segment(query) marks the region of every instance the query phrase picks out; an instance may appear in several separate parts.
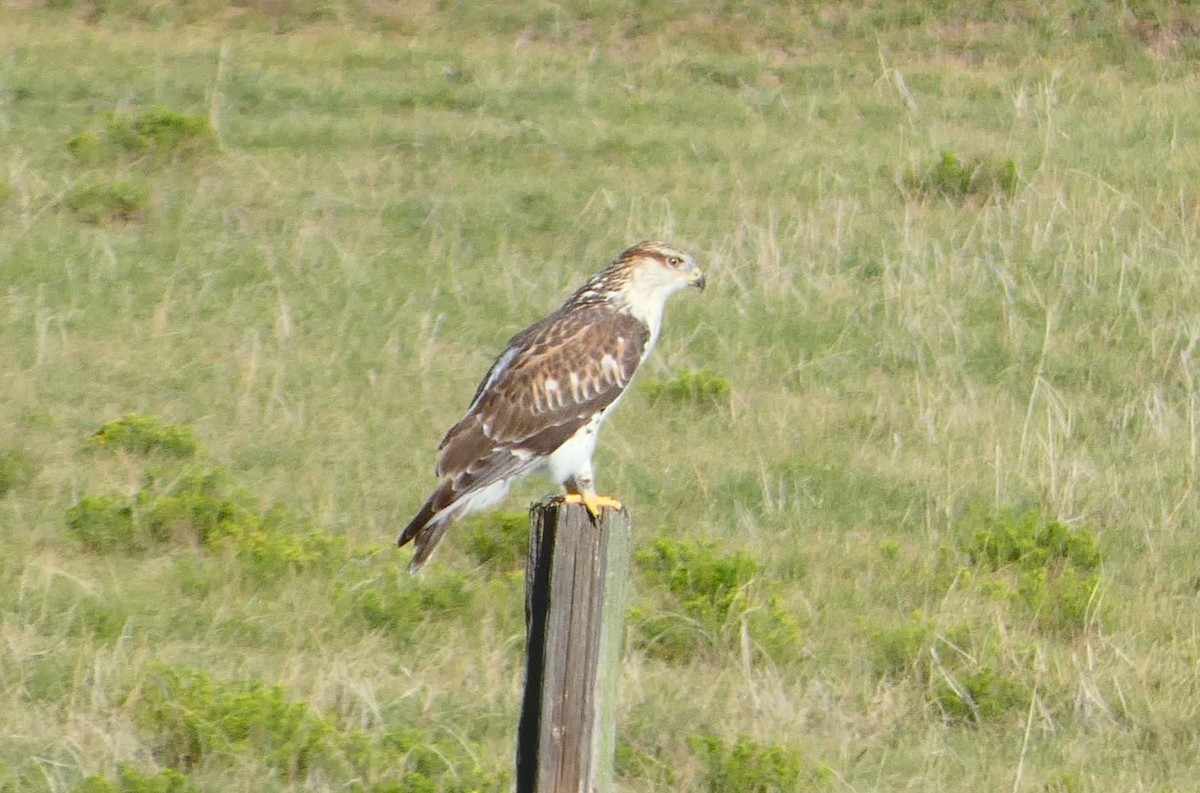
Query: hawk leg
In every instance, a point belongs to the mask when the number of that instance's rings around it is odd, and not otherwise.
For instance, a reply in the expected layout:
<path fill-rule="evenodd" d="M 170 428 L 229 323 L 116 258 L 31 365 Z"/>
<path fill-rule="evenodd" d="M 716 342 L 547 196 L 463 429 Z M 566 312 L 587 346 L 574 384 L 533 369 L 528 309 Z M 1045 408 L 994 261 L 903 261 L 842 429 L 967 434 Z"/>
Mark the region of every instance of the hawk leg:
<path fill-rule="evenodd" d="M 610 497 L 593 494 L 579 493 L 570 493 L 561 497 L 562 503 L 573 504 L 583 504 L 595 521 L 599 519 L 602 508 L 606 507 L 620 510 L 624 505 L 619 501 Z"/>
<path fill-rule="evenodd" d="M 623 505 L 617 500 L 610 497 L 597 495 L 589 461 L 585 470 L 576 472 L 562 483 L 567 494 L 561 498 L 563 503 L 583 504 L 591 516 L 594 523 L 599 520 L 602 508 L 607 507 L 615 509 L 621 509 Z"/>

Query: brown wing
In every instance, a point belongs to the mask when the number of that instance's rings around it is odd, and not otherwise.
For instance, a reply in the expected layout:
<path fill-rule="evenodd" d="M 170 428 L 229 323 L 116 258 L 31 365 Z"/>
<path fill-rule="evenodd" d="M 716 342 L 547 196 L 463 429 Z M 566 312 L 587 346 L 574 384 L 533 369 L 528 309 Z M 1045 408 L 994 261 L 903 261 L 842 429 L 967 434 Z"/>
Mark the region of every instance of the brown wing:
<path fill-rule="evenodd" d="M 553 452 L 594 416 L 618 398 L 638 367 L 650 333 L 644 324 L 632 317 L 600 304 L 563 309 L 517 335 L 483 380 L 467 415 L 447 433 L 439 449 L 438 476 L 451 480 L 453 492 L 460 493 L 512 476 Z"/>

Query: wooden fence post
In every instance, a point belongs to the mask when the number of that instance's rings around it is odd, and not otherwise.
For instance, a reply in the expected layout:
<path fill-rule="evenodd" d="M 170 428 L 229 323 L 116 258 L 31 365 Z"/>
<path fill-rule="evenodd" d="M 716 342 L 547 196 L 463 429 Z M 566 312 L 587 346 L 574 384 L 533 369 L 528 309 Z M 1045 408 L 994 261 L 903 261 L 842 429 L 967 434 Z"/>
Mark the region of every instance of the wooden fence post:
<path fill-rule="evenodd" d="M 526 577 L 527 669 L 525 693 L 518 731 L 516 793 L 612 793 L 616 730 L 616 711 L 631 542 L 631 526 L 627 510 L 604 509 L 595 524 L 583 506 L 556 500 L 535 505 L 531 510 L 531 535 Z"/>

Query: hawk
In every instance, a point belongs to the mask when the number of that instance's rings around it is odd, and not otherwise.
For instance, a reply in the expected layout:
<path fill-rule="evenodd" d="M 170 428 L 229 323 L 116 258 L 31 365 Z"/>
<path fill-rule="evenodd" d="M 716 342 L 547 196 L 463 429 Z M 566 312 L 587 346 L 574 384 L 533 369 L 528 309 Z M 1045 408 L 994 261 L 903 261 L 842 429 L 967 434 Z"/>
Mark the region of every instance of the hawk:
<path fill-rule="evenodd" d="M 547 467 L 552 478 L 566 491 L 565 501 L 584 504 L 594 519 L 603 507 L 620 507 L 619 501 L 596 494 L 592 463 L 599 427 L 620 401 L 639 365 L 645 360 L 659 335 L 665 304 L 671 295 L 691 285 L 703 291 L 706 279 L 693 257 L 669 244 L 646 240 L 621 253 L 613 263 L 590 279 L 557 311 L 514 336 L 483 378 L 464 417 L 449 430 L 440 444 L 436 472 L 441 482 L 398 538 L 399 547 L 413 541 L 415 553 L 409 567 L 414 573 L 425 564 L 451 524 L 465 515 L 495 507 L 506 495 L 515 480 Z"/>

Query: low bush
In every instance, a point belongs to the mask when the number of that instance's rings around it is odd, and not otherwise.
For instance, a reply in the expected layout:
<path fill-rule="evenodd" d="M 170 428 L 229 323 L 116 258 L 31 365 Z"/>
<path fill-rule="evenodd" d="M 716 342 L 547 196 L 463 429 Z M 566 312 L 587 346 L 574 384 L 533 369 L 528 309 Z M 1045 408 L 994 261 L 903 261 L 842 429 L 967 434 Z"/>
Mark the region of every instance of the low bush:
<path fill-rule="evenodd" d="M 800 789 L 805 764 L 799 752 L 779 746 L 759 743 L 745 736 L 740 736 L 732 743 L 710 735 L 694 735 L 689 740 L 689 744 L 702 761 L 705 769 L 704 789 L 712 793 L 789 793 Z"/>
<path fill-rule="evenodd" d="M 727 380 L 713 373 L 706 371 L 691 372 L 687 370 L 673 378 L 667 379 L 652 379 L 644 381 L 638 388 L 654 403 L 663 401 L 681 404 L 691 404 L 700 407 L 710 408 L 728 406 L 731 392 L 731 388 Z"/>
<path fill-rule="evenodd" d="M 182 771 L 248 751 L 289 780 L 300 778 L 311 769 L 332 762 L 336 756 L 337 732 L 332 722 L 311 712 L 305 703 L 289 701 L 282 688 L 254 681 L 220 682 L 197 670 L 156 663 L 131 697 L 138 724 L 147 732 L 156 760 L 170 767 Z"/>
<path fill-rule="evenodd" d="M 143 182 L 135 180 L 99 181 L 89 180 L 73 187 L 66 193 L 65 204 L 81 221 L 93 225 L 114 225 L 132 222 L 139 219 L 147 206 L 150 195 L 149 189 Z"/>
<path fill-rule="evenodd" d="M 1029 706 L 1031 694 L 1029 689 L 1021 682 L 991 667 L 985 665 L 952 673 L 946 673 L 934 690 L 931 700 L 948 718 L 976 724 L 996 719 L 1007 714 L 1024 712 Z"/>
<path fill-rule="evenodd" d="M 498 793 L 512 788 L 511 774 L 486 770 L 479 765 L 476 750 L 458 733 L 396 725 L 374 732 L 345 727 L 332 718 L 315 713 L 306 703 L 292 700 L 282 687 L 254 680 L 220 681 L 196 669 L 156 663 L 149 666 L 143 680 L 128 694 L 128 705 L 156 760 L 173 771 L 149 778 L 150 783 L 186 784 L 184 774 L 203 769 L 227 767 L 252 756 L 286 781 L 301 783 L 315 774 L 351 779 L 342 789 L 363 793 Z M 141 793 L 142 788 L 112 786 L 111 780 L 98 780 L 94 793 Z M 188 787 L 166 787 L 162 793 L 191 793 Z M 157 793 L 160 788 L 146 787 L 146 793 Z"/>
<path fill-rule="evenodd" d="M 1036 511 L 1005 511 L 982 518 L 980 526 L 972 530 L 968 522 L 969 538 L 965 541 L 968 557 L 984 588 L 995 596 L 1021 604 L 1040 628 L 1053 632 L 1076 633 L 1106 616 L 1100 597 L 1104 593 L 1100 572 L 1102 557 L 1096 535 L 1086 527 L 1072 528 L 1056 520 L 1047 520 Z"/>
<path fill-rule="evenodd" d="M 177 458 L 193 457 L 200 448 L 194 431 L 190 426 L 165 423 L 155 417 L 127 414 L 122 418 L 106 423 L 87 440 L 87 447 L 94 449 L 118 450 L 137 455 L 149 455 L 155 453 Z"/>
<path fill-rule="evenodd" d="M 164 108 L 149 108 L 129 114 L 111 114 L 68 140 L 67 149 L 76 160 L 84 164 L 96 164 L 119 161 L 130 158 L 147 160 L 154 163 L 177 162 L 217 151 L 217 140 L 208 119 L 202 116 L 185 114 Z"/>
<path fill-rule="evenodd" d="M 266 580 L 289 571 L 317 568 L 326 569 L 344 561 L 350 554 L 344 539 L 321 531 L 306 518 L 279 504 L 262 511 L 249 495 L 229 485 L 229 473 L 221 468 L 191 467 L 168 477 L 157 471 L 147 472 L 140 488 L 131 496 L 110 495 L 85 497 L 67 511 L 67 530 L 91 551 L 102 552 L 135 553 L 180 546 L 203 548 L 213 553 L 233 553 L 256 580 Z"/>
<path fill-rule="evenodd" d="M 442 618 L 467 614 L 474 602 L 475 592 L 464 575 L 444 570 L 437 570 L 421 576 L 412 576 L 397 565 L 386 565 L 367 581 L 348 587 L 347 591 L 359 614 L 370 629 L 384 631 L 403 641 L 408 639 L 419 626 L 432 618 Z"/>
<path fill-rule="evenodd" d="M 774 588 L 759 578 L 760 566 L 752 557 L 740 552 L 722 554 L 716 544 L 662 538 L 635 554 L 636 567 L 649 583 L 663 591 L 663 606 L 656 608 L 638 607 L 630 610 L 636 643 L 652 655 L 669 660 L 686 660 L 702 649 L 742 642 L 744 633 L 755 648 L 772 657 L 793 655 L 800 649 L 802 630 L 794 616 L 779 604 Z"/>
<path fill-rule="evenodd" d="M 940 198 L 960 204 L 969 200 L 1006 199 L 1014 195 L 1019 183 L 1018 170 L 1013 160 L 994 161 L 983 158 L 961 159 L 953 152 L 943 152 L 938 162 L 923 169 L 909 169 L 902 178 L 901 182 L 906 192 L 924 201 Z"/>
<path fill-rule="evenodd" d="M 466 520 L 458 530 L 459 541 L 471 558 L 479 564 L 495 572 L 512 570 L 524 566 L 528 551 L 530 518 L 527 512 L 496 512 Z"/>
<path fill-rule="evenodd" d="M 115 779 L 101 775 L 93 775 L 88 777 L 72 789 L 71 793 L 199 793 L 199 788 L 189 783 L 186 777 L 180 771 L 170 768 L 155 773 L 141 770 L 129 765 L 121 765 Z"/>
<path fill-rule="evenodd" d="M 15 448 L 0 448 L 0 498 L 28 483 L 36 473 L 37 467 L 31 455 L 23 450 Z"/>

